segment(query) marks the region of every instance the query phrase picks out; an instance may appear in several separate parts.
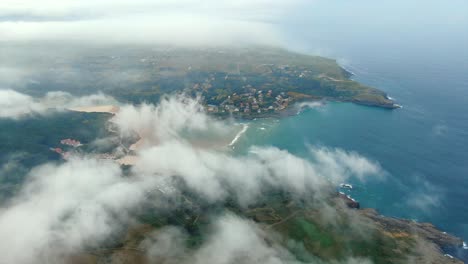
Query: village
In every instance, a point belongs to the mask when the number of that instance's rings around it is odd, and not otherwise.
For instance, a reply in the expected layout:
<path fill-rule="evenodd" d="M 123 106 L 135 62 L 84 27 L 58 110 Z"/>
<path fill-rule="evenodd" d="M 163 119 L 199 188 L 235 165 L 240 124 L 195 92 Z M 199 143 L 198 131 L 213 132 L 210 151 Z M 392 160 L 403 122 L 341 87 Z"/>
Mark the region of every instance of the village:
<path fill-rule="evenodd" d="M 206 111 L 209 113 L 232 113 L 245 116 L 265 113 L 269 113 L 281 111 L 287 108 L 292 101 L 292 99 L 283 92 L 280 93 L 275 96 L 271 90 L 269 90 L 265 93 L 261 90 L 257 90 L 249 85 L 246 87 L 250 92 L 240 94 L 234 93 L 230 95 L 222 102 L 218 105 L 214 104 L 206 104 Z"/>
<path fill-rule="evenodd" d="M 82 146 L 83 144 L 78 140 L 67 138 L 68 139 L 64 139 L 60 140 L 60 144 L 64 145 L 65 146 L 76 148 Z M 59 147 L 54 147 L 56 148 L 50 148 L 50 150 L 60 155 L 63 159 L 68 160 L 73 152 L 65 150 L 64 149 Z"/>

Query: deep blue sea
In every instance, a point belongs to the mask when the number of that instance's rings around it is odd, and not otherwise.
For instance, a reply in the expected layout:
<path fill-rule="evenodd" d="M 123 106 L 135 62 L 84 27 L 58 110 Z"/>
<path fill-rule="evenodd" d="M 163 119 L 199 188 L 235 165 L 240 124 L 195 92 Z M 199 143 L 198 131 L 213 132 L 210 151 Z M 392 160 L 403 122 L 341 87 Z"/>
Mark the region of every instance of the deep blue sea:
<path fill-rule="evenodd" d="M 328 103 L 324 107 L 307 110 L 298 115 L 277 121 L 268 119 L 252 121 L 249 129 L 237 144 L 242 149 L 249 145 L 273 145 L 304 157 L 308 156 L 307 145 L 314 145 L 341 148 L 348 151 L 354 151 L 380 164 L 387 173 L 385 180 L 369 180 L 363 183 L 353 181 L 355 187 L 349 194 L 361 202 L 361 206 L 375 208 L 384 215 L 431 222 L 442 230 L 468 240 L 468 49 L 468 36 L 461 35 L 449 40 L 437 40 L 436 36 L 429 36 L 426 43 L 411 38 L 394 40 L 387 37 L 388 41 L 382 39 L 367 43 L 361 41 L 345 42 L 324 33 L 321 38 L 309 37 L 315 41 L 308 49 L 301 46 L 302 51 L 335 57 L 343 66 L 354 73 L 353 80 L 382 89 L 402 105 L 402 109 L 388 110 L 345 103 Z M 453 253 L 468 261 L 468 249 Z"/>

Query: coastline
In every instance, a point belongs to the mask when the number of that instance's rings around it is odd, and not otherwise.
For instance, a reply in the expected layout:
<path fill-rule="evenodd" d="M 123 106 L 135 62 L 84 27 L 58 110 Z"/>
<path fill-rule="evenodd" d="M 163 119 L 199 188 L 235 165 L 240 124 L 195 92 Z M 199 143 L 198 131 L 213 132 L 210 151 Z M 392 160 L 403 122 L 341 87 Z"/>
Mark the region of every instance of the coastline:
<path fill-rule="evenodd" d="M 412 239 L 421 239 L 431 247 L 435 258 L 438 258 L 439 263 L 463 263 L 461 260 L 453 256 L 460 250 L 465 250 L 466 243 L 460 238 L 443 231 L 429 222 L 417 222 L 409 219 L 386 216 L 381 214 L 374 208 L 361 208 L 360 203 L 344 193 L 338 191 L 337 198 L 340 199 L 349 210 L 355 210 L 360 215 L 368 219 L 375 224 L 378 230 L 390 238 L 399 239 L 403 238 Z"/>
<path fill-rule="evenodd" d="M 377 210 L 372 208 L 365 208 L 363 209 L 357 209 L 360 214 L 378 225 L 379 229 L 389 236 L 392 237 L 399 237 L 404 236 L 421 238 L 430 245 L 435 252 L 431 252 L 438 254 L 441 262 L 438 263 L 463 263 L 463 261 L 451 255 L 458 250 L 463 249 L 464 241 L 460 238 L 442 231 L 431 223 L 425 222 L 416 222 L 411 220 L 386 216 L 379 214 Z"/>
<path fill-rule="evenodd" d="M 445 233 L 430 223 L 420 223 L 409 220 L 380 215 L 374 208 L 367 208 L 359 209 L 359 206 L 354 206 L 358 202 L 353 201 L 353 205 L 358 212 L 380 226 L 384 233 L 390 236 L 396 233 L 410 234 L 422 237 L 427 241 L 435 245 L 435 248 L 440 255 L 448 259 L 450 255 L 451 262 L 447 263 L 463 263 L 455 258 L 451 259 L 451 255 L 448 254 L 463 248 L 464 242 L 458 237 Z M 118 106 L 97 106 L 70 108 L 70 111 L 93 113 L 109 113 L 115 115 L 118 111 Z M 297 111 L 300 105 L 294 104 L 280 112 L 270 116 L 265 114 L 263 117 L 253 117 L 245 120 L 251 120 L 257 118 L 281 118 L 300 114 Z M 122 166 L 133 166 L 138 160 L 138 156 L 133 154 L 129 154 L 113 161 Z M 236 143 L 249 128 L 249 124 L 243 124 L 242 128 L 227 146 L 233 147 Z M 139 143 L 144 139 L 140 138 L 137 142 L 133 143 L 130 147 L 132 151 L 137 151 Z M 311 102 L 324 104 L 324 100 L 305 100 L 304 102 Z M 325 101 L 337 101 L 335 100 L 325 100 Z"/>
<path fill-rule="evenodd" d="M 67 110 L 76 112 L 95 113 L 106 113 L 115 114 L 121 109 L 117 106 L 111 105 L 101 105 L 99 106 L 93 106 L 79 107 L 75 107 L 67 108 Z"/>
<path fill-rule="evenodd" d="M 248 124 L 242 124 L 243 126 L 241 130 L 237 133 L 233 139 L 228 145 L 228 147 L 233 147 L 243 134 L 248 130 L 249 126 Z"/>

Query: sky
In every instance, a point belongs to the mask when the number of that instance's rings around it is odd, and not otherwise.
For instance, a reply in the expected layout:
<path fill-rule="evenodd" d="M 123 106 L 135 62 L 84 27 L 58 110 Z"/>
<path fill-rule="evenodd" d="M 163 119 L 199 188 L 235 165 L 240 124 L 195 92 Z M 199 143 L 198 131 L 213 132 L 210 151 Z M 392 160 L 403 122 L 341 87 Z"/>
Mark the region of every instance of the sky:
<path fill-rule="evenodd" d="M 173 1 L 163 0 L 157 1 L 141 0 L 133 1 L 125 0 L 111 1 L 107 0 L 95 1 L 50 0 L 44 1 L 9 1 L 0 2 L 0 30 L 3 40 L 26 41 L 60 40 L 81 41 L 96 43 L 108 42 L 119 43 L 153 43 L 198 45 L 203 44 L 226 44 L 237 43 L 258 44 L 277 43 L 281 41 L 274 23 L 294 10 L 302 2 L 297 0 L 289 1 L 267 1 L 263 0 L 245 1 L 203 1 L 185 0 Z"/>
<path fill-rule="evenodd" d="M 40 1 L 28 0 L 6 0 L 0 2 L 0 26 L 1 42 L 18 41 L 28 43 L 38 41 L 66 41 L 91 43 L 126 43 L 200 45 L 238 45 L 253 44 L 295 47 L 294 42 L 311 41 L 296 37 L 302 32 L 312 31 L 320 34 L 321 30 L 331 30 L 346 37 L 347 32 L 352 32 L 358 40 L 360 32 L 366 35 L 367 42 L 374 32 L 377 38 L 379 34 L 412 35 L 416 34 L 420 37 L 445 31 L 451 34 L 461 30 L 468 25 L 468 3 L 462 0 L 442 1 L 432 0 L 398 1 L 382 1 L 358 0 L 351 1 L 297 0 L 284 1 L 278 0 L 243 0 L 239 1 L 215 0 L 196 1 L 192 0 L 153 0 L 119 0 L 115 1 L 105 0 L 94 1 L 90 0 L 44 0 Z M 346 29 L 353 26 L 353 30 Z"/>

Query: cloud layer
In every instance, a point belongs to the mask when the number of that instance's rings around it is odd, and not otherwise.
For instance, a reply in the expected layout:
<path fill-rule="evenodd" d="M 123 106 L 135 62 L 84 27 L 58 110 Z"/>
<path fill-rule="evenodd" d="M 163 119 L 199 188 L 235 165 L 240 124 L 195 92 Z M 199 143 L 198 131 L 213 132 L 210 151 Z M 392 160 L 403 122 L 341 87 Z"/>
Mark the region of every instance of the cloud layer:
<path fill-rule="evenodd" d="M 106 0 L 94 1 L 68 1 L 49 0 L 40 2 L 27 0 L 18 1 L 14 0 L 9 0 L 0 2 L 0 32 L 2 32 L 2 41 L 67 41 L 93 43 L 130 43 L 196 45 L 277 44 L 281 42 L 281 37 L 273 22 L 286 15 L 302 1 L 297 0 L 291 1 L 264 0 L 242 1 L 210 1 L 179 0 L 175 1 L 161 0 L 154 1 L 144 0 L 132 1 L 128 0 L 110 1 Z"/>
<path fill-rule="evenodd" d="M 0 210 L 0 235 L 9 238 L 9 243 L 1 243 L 0 252 L 3 261 L 7 263 L 32 263 L 43 262 L 49 258 L 57 258 L 81 248 L 98 243 L 118 229 L 120 224 L 127 223 L 129 219 L 126 213 L 139 204 L 144 197 L 144 191 L 150 185 L 138 179 L 126 180 L 121 178 L 121 172 L 118 166 L 112 163 L 86 159 L 74 159 L 62 165 L 48 164 L 35 169 L 30 173 L 29 180 L 24 186 L 21 192 Z"/>
<path fill-rule="evenodd" d="M 101 161 L 86 157 L 75 157 L 61 164 L 46 164 L 31 171 L 19 193 L 4 204 L 0 211 L 0 236 L 11 238 L 8 243 L 0 243 L 0 254 L 7 263 L 29 264 L 54 259 L 60 262 L 65 255 L 82 252 L 86 247 L 97 245 L 135 221 L 133 214 L 146 204 L 150 195 L 155 206 L 177 210 L 177 204 L 164 204 L 167 198 L 177 194 L 181 187 L 174 178 L 181 180 L 184 184 L 184 188 L 202 198 L 201 201 L 209 204 L 224 201 L 232 196 L 243 206 L 252 205 L 263 192 L 273 188 L 288 192 L 297 197 L 313 196 L 318 203 L 329 193 L 333 191 L 334 181 L 356 176 L 360 178 L 380 174 L 382 169 L 378 165 L 356 154 L 337 149 L 311 148 L 312 159 L 307 160 L 273 147 L 252 147 L 248 155 L 236 156 L 228 150 L 218 150 L 197 147 L 184 138 L 184 133 L 204 133 L 214 128 L 221 133 L 232 124 L 215 120 L 205 114 L 196 100 L 176 96 L 166 99 L 158 106 L 145 105 L 140 107 L 126 106 L 115 118 L 122 131 L 144 130 L 155 139 L 138 152 L 139 160 L 130 172 L 125 172 L 112 161 Z M 189 254 L 199 263 L 215 262 L 228 263 L 239 259 L 245 262 L 280 263 L 292 257 L 282 248 L 265 244 L 263 237 L 267 235 L 248 221 L 229 215 L 213 221 L 214 235 L 197 251 Z M 183 245 L 179 245 L 184 233 L 171 228 L 159 235 L 147 245 L 150 256 L 161 254 L 169 257 L 187 252 Z M 174 190 L 169 193 L 161 190 Z"/>
<path fill-rule="evenodd" d="M 15 91 L 11 90 L 0 90 L 0 118 L 17 118 L 22 116 L 29 115 L 35 113 L 41 113 L 46 110 L 44 106 L 39 103 L 35 102 L 33 98 L 27 95 L 19 93 Z"/>
<path fill-rule="evenodd" d="M 189 263 L 202 264 L 206 263 L 229 264 L 265 263 L 266 264 L 296 264 L 303 263 L 295 258 L 288 250 L 279 245 L 276 241 L 275 234 L 268 233 L 254 222 L 231 214 L 227 214 L 214 219 L 212 231 L 207 240 L 198 250 L 191 250 L 184 246 L 184 242 L 187 236 L 182 230 L 173 227 L 164 229 L 143 241 L 141 245 L 147 252 L 150 261 L 158 261 L 169 264 L 176 263 L 182 264 Z M 335 264 L 370 264 L 372 262 L 364 258 L 351 258 L 340 261 L 331 262 Z M 325 262 L 316 257 L 313 261 L 307 263 L 324 264 Z"/>
<path fill-rule="evenodd" d="M 44 114 L 49 110 L 64 110 L 68 108 L 89 106 L 111 104 L 116 103 L 116 101 L 112 98 L 103 94 L 97 94 L 79 97 L 72 96 L 71 94 L 64 92 L 50 92 L 46 94 L 46 96 L 37 99 L 25 94 L 23 94 L 13 90 L 0 90 L 0 118 L 19 118 L 37 114 Z"/>

